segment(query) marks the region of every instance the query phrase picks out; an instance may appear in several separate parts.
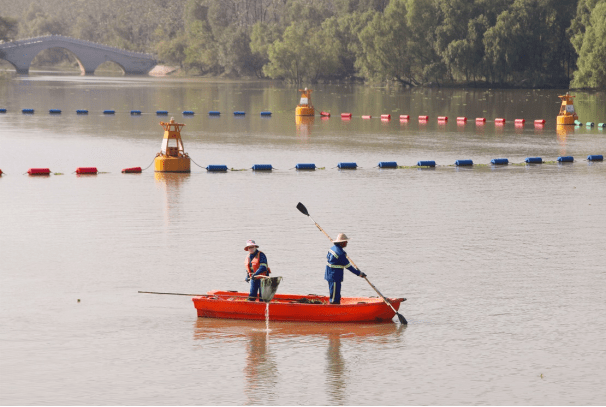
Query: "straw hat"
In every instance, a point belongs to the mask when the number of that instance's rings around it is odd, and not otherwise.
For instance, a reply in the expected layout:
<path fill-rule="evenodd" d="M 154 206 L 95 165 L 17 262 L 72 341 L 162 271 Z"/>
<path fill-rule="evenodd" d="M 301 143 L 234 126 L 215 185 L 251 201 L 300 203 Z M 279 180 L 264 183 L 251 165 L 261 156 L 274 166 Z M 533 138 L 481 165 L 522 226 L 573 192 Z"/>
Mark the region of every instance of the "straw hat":
<path fill-rule="evenodd" d="M 336 239 L 332 241 L 334 242 L 332 243 L 339 243 L 346 242 L 350 239 L 343 233 L 339 233 L 341 234 L 338 234 Z"/>
<path fill-rule="evenodd" d="M 258 248 L 259 247 L 255 242 L 254 240 L 248 240 L 244 249 L 246 252 L 248 249 L 248 248 L 253 246 Z"/>

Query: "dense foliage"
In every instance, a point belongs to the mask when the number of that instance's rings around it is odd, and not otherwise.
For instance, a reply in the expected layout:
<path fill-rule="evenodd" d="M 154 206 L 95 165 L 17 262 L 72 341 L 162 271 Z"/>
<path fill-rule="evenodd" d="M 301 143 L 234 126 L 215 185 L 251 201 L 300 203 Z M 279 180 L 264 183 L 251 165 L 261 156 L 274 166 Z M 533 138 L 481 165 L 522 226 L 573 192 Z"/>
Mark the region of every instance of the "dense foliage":
<path fill-rule="evenodd" d="M 297 83 L 346 79 L 374 81 L 396 81 L 411 86 L 431 84 L 468 84 L 498 86 L 548 87 L 567 87 L 571 81 L 574 86 L 606 88 L 606 0 L 147 0 L 143 1 L 95 0 L 0 0 L 0 41 L 49 34 L 61 34 L 133 50 L 155 53 L 162 63 L 177 65 L 190 74 L 203 74 L 279 78 Z"/>

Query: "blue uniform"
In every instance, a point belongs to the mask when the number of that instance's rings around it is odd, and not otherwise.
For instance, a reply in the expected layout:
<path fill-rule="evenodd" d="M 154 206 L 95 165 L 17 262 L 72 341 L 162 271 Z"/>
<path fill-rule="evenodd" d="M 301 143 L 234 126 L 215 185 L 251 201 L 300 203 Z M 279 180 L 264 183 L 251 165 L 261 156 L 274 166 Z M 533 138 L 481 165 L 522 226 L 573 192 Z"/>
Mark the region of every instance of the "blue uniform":
<path fill-rule="evenodd" d="M 258 269 L 250 277 L 247 269 L 247 278 L 251 277 L 250 278 L 250 283 L 249 300 L 254 300 L 258 297 L 260 298 L 261 279 L 252 278 L 261 274 L 266 275 L 268 270 L 267 264 L 267 260 L 266 256 L 262 251 L 256 250 L 253 254 L 249 254 L 248 258 L 249 268 L 253 269 L 252 268 L 252 263 L 254 258 L 259 255 L 258 261 L 259 265 Z"/>
<path fill-rule="evenodd" d="M 344 269 L 351 271 L 354 275 L 360 276 L 360 270 L 353 266 L 347 258 L 347 254 L 339 245 L 335 244 L 329 250 L 327 256 L 327 261 L 328 263 L 325 270 L 325 280 L 328 280 L 330 295 L 330 304 L 339 304 L 341 298 L 340 294 L 341 286 L 344 276 Z"/>

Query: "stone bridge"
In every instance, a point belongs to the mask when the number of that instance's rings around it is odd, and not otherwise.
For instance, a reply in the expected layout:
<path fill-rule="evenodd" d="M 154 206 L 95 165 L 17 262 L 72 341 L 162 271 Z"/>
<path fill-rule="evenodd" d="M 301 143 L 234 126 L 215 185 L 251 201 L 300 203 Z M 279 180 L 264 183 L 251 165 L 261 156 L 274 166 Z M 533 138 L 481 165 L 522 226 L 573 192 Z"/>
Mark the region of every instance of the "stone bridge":
<path fill-rule="evenodd" d="M 97 67 L 104 62 L 109 61 L 116 63 L 124 70 L 125 74 L 143 75 L 148 73 L 157 63 L 153 55 L 149 54 L 128 51 L 87 41 L 56 35 L 50 35 L 0 44 L 0 59 L 4 59 L 13 65 L 19 74 L 28 74 L 30 65 L 35 56 L 42 51 L 51 48 L 60 48 L 67 49 L 75 55 L 83 74 L 92 75 Z"/>

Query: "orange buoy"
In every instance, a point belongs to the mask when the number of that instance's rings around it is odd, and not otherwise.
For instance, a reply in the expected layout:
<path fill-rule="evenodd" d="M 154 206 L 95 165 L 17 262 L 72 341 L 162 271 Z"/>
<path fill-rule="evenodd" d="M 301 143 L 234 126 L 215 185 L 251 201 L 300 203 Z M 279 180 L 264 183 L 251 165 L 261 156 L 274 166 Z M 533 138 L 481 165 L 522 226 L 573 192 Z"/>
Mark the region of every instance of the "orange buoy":
<path fill-rule="evenodd" d="M 448 121 L 448 117 L 446 116 L 438 116 L 438 121 Z"/>
<path fill-rule="evenodd" d="M 75 170 L 77 174 L 81 174 L 94 175 L 98 173 L 97 168 L 95 167 L 79 167 Z"/>
<path fill-rule="evenodd" d="M 315 116 L 315 110 L 311 102 L 311 96 L 312 90 L 307 88 L 298 90 L 303 93 L 301 93 L 300 103 L 296 106 L 296 116 Z"/>
<path fill-rule="evenodd" d="M 350 119 L 352 118 L 352 114 L 350 113 L 341 113 L 341 118 L 344 119 Z"/>
<path fill-rule="evenodd" d="M 425 115 L 426 116 L 420 116 L 418 117 L 419 121 L 427 121 L 429 120 L 429 116 Z"/>
<path fill-rule="evenodd" d="M 463 123 L 467 122 L 467 117 L 457 117 L 457 122 L 465 122 Z"/>
<path fill-rule="evenodd" d="M 557 117 L 557 125 L 573 125 L 578 118 L 574 108 L 573 101 L 574 96 L 571 96 L 567 91 L 566 95 L 557 96 L 561 99 L 561 106 L 560 111 Z"/>
<path fill-rule="evenodd" d="M 182 139 L 180 133 L 185 124 L 176 123 L 172 117 L 170 122 L 159 122 L 164 129 L 164 135 L 160 153 L 157 154 L 154 160 L 155 172 L 165 172 L 190 173 L 191 160 L 188 155 L 184 150 Z"/>
<path fill-rule="evenodd" d="M 379 117 L 381 117 L 381 120 L 391 120 L 391 114 L 383 114 Z"/>
<path fill-rule="evenodd" d="M 363 114 L 362 119 L 370 119 L 373 117 L 370 115 L 364 115 Z"/>
<path fill-rule="evenodd" d="M 141 173 L 142 171 L 141 167 L 132 167 L 130 168 L 126 168 L 121 171 L 123 173 Z"/>
<path fill-rule="evenodd" d="M 50 169 L 46 168 L 31 168 L 26 172 L 30 175 L 50 175 Z"/>
<path fill-rule="evenodd" d="M 410 116 L 408 115 L 400 115 L 400 120 L 404 120 L 406 121 L 410 119 Z"/>

